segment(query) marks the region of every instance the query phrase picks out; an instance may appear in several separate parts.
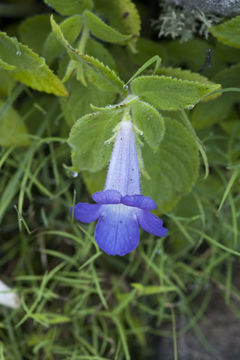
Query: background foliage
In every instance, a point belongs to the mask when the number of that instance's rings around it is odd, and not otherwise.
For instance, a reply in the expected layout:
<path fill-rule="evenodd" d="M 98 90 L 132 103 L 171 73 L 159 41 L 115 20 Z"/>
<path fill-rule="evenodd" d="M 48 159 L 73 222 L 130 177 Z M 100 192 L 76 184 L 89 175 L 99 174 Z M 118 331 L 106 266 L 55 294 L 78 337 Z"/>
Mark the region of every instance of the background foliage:
<path fill-rule="evenodd" d="M 0 360 L 44 359 L 157 359 L 156 343 L 163 337 L 172 337 L 175 360 L 178 356 L 177 337 L 189 331 L 194 331 L 202 344 L 214 359 L 217 350 L 208 345 L 207 334 L 201 333 L 197 323 L 204 315 L 215 289 L 218 288 L 227 305 L 239 317 L 236 303 L 240 298 L 240 293 L 235 284 L 235 269 L 240 255 L 239 234 L 240 201 L 239 190 L 239 147 L 240 16 L 222 20 L 221 24 L 209 27 L 209 40 L 196 36 L 185 43 L 167 38 L 158 40 L 150 27 L 152 14 L 148 11 L 145 3 L 128 0 L 76 0 L 14 1 L 0 5 L 1 22 L 0 45 L 0 152 L 0 204 L 1 236 L 0 259 L 1 278 L 20 294 L 22 306 L 16 310 L 0 309 Z M 106 170 L 111 152 L 113 130 L 128 109 L 138 130 L 136 134 L 142 175 L 142 192 L 157 201 L 159 211 L 170 232 L 165 239 L 157 239 L 142 232 L 140 245 L 134 252 L 122 258 L 108 256 L 99 251 L 93 237 L 95 224 L 83 225 L 72 220 L 69 210 L 71 205 L 79 201 L 89 201 L 90 193 L 104 188 Z M 212 53 L 211 60 L 205 61 L 210 48 Z M 184 326 L 177 320 L 184 317 Z"/>

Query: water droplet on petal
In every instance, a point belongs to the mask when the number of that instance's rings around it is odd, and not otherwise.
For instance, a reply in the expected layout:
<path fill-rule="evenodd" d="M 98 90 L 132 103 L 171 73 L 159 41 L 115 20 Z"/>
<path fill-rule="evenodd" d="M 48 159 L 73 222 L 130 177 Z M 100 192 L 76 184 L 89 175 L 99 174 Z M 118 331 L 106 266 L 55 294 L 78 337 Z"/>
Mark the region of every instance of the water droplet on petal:
<path fill-rule="evenodd" d="M 124 90 L 128 90 L 128 85 L 124 84 L 123 87 Z"/>
<path fill-rule="evenodd" d="M 22 54 L 22 53 L 19 49 L 16 53 L 17 56 L 21 56 Z"/>

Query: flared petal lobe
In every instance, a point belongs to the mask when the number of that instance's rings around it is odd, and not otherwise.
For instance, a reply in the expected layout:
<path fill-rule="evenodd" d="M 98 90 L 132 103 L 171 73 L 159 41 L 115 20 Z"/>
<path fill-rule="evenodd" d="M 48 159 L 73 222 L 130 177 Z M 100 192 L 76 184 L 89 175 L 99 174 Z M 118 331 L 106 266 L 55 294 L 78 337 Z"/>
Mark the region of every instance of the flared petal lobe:
<path fill-rule="evenodd" d="M 136 248 L 138 244 L 139 240 L 139 231 L 137 218 L 136 214 L 136 210 L 134 208 L 130 208 L 121 204 L 115 205 L 102 205 L 100 217 L 96 227 L 95 236 L 96 241 L 100 248 L 109 255 L 118 255 L 122 256 L 130 252 Z"/>
<path fill-rule="evenodd" d="M 78 220 L 85 223 L 90 223 L 98 219 L 100 215 L 100 210 L 102 205 L 98 204 L 79 203 L 75 206 L 74 211 L 74 217 Z M 73 208 L 72 207 L 71 210 L 71 214 L 73 210 Z"/>
<path fill-rule="evenodd" d="M 149 197 L 147 197 L 143 195 L 127 195 L 122 197 L 121 202 L 122 203 L 128 206 L 137 207 L 146 210 L 152 210 L 156 209 L 156 203 Z"/>
<path fill-rule="evenodd" d="M 121 202 L 121 195 L 119 191 L 115 190 L 103 190 L 105 191 L 100 191 L 93 194 L 92 197 L 93 200 L 98 203 L 105 204 L 117 204 Z"/>
<path fill-rule="evenodd" d="M 167 234 L 168 230 L 162 226 L 163 224 L 162 220 L 150 212 L 145 210 L 140 210 L 137 216 L 139 225 L 147 232 L 156 236 L 164 236 Z"/>

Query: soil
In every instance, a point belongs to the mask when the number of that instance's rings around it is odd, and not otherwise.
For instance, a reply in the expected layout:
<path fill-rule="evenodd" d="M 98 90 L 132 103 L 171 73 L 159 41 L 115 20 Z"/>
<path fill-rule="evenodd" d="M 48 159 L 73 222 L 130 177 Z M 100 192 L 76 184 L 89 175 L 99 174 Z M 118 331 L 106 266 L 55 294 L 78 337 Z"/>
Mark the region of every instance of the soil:
<path fill-rule="evenodd" d="M 178 337 L 178 360 L 240 360 L 240 311 L 239 314 L 239 318 L 226 306 L 223 295 L 216 291 L 204 315 L 197 325 L 204 336 L 208 344 L 208 349 L 203 345 L 193 329 Z M 158 356 L 157 360 L 174 360 L 173 349 L 173 344 L 172 339 L 163 338 L 159 344 L 158 351 Z M 177 328 L 183 328 L 185 319 L 180 318 L 176 319 L 177 324 Z M 238 310 L 240 303 L 234 303 L 234 305 Z"/>

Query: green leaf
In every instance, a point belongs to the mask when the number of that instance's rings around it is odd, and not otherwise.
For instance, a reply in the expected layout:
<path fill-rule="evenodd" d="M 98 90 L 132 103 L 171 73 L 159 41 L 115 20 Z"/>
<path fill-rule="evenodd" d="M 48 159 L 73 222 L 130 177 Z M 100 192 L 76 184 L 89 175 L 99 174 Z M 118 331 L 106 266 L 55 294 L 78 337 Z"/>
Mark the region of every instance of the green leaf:
<path fill-rule="evenodd" d="M 10 70 L 8 71 L 15 70 L 16 68 L 16 66 L 12 65 L 9 64 L 4 61 L 0 58 L 0 67 L 5 70 Z"/>
<path fill-rule="evenodd" d="M 14 80 L 10 75 L 10 72 L 5 70 L 1 69 L 1 60 L 0 62 L 0 80 L 1 78 L 0 85 L 0 97 L 5 97 L 9 96 L 10 93 L 14 86 L 15 81 Z M 7 69 L 10 70 L 12 69 Z"/>
<path fill-rule="evenodd" d="M 89 9 L 91 10 L 93 7 L 93 1 L 91 0 L 44 0 L 45 3 L 53 8 L 62 15 L 73 15 L 82 13 L 84 10 Z"/>
<path fill-rule="evenodd" d="M 166 67 L 160 67 L 156 72 L 157 75 L 171 76 L 171 77 L 179 79 L 192 81 L 202 83 L 202 84 L 215 85 L 215 84 L 206 77 L 198 73 L 192 72 L 189 70 L 184 70 L 180 68 Z"/>
<path fill-rule="evenodd" d="M 210 33 L 220 41 L 226 45 L 232 46 L 236 48 L 240 48 L 240 16 L 236 16 L 236 17 L 229 20 L 219 25 L 213 26 L 209 29 Z"/>
<path fill-rule="evenodd" d="M 137 64 L 139 66 L 141 66 L 151 58 L 157 55 L 165 62 L 167 61 L 167 52 L 165 48 L 165 46 L 158 44 L 160 43 L 146 38 L 141 37 L 137 42 L 136 47 L 137 52 L 135 53 L 129 51 L 129 54 L 133 62 Z"/>
<path fill-rule="evenodd" d="M 60 28 L 51 16 L 51 22 L 53 31 L 58 39 L 67 50 L 72 59 L 76 61 L 76 67 L 78 62 L 81 68 L 82 64 L 84 67 L 85 74 L 89 82 L 91 82 L 96 86 L 102 90 L 107 91 L 113 91 L 121 93 L 125 95 L 128 91 L 123 88 L 124 84 L 116 74 L 115 72 L 98 60 L 88 55 L 80 54 L 79 51 L 71 47 L 71 46 L 64 37 L 62 32 Z"/>
<path fill-rule="evenodd" d="M 140 31 L 141 25 L 140 17 L 135 5 L 131 0 L 113 0 L 109 1 L 101 0 L 94 0 L 95 5 L 97 14 L 98 13 L 105 19 L 106 19 L 108 24 L 119 31 L 124 34 L 129 34 L 133 35 L 132 42 L 133 46 L 135 45 L 136 41 L 140 35 Z"/>
<path fill-rule="evenodd" d="M 195 38 L 183 43 L 178 40 L 174 41 L 172 40 L 163 44 L 167 52 L 168 66 L 189 68 L 193 71 L 198 72 L 202 69 L 205 63 L 206 59 L 206 55 L 209 50 L 209 42 L 198 38 Z M 224 62 L 221 57 L 217 53 L 213 45 L 211 43 L 211 49 L 213 50 L 211 58 L 211 68 L 205 68 L 204 72 L 205 76 L 211 77 L 216 73 L 222 70 L 225 66 Z"/>
<path fill-rule="evenodd" d="M 145 102 L 139 100 L 134 103 L 131 107 L 132 111 L 133 120 L 137 127 L 143 132 L 143 136 L 148 145 L 155 151 L 159 145 L 164 137 L 165 129 L 163 117 L 160 114 L 154 107 Z"/>
<path fill-rule="evenodd" d="M 116 65 L 114 59 L 110 53 L 101 43 L 97 41 L 92 38 L 89 38 L 86 45 L 85 52 L 86 54 L 98 59 L 99 60 L 105 65 L 106 65 L 113 69 L 114 68 L 116 68 Z"/>
<path fill-rule="evenodd" d="M 205 126 L 209 126 L 213 124 L 221 121 L 227 118 L 236 102 L 239 102 L 240 98 L 240 94 L 236 92 L 230 92 L 226 93 L 223 93 L 221 97 L 213 100 L 209 103 L 200 103 L 195 107 L 191 113 L 191 118 L 194 128 L 197 129 L 201 128 Z M 239 87 L 240 81 L 240 64 L 237 64 L 226 69 L 218 73 L 213 79 L 216 82 L 220 83 L 223 88 L 235 87 Z"/>
<path fill-rule="evenodd" d="M 123 115 L 123 111 L 117 111 L 115 112 L 98 112 L 86 115 L 79 119 L 75 124 L 71 130 L 68 142 L 72 149 L 72 161 L 74 169 L 77 171 L 87 170 L 93 172 L 99 171 L 105 166 L 106 166 L 110 158 L 112 148 L 113 147 L 104 143 L 113 136 L 113 131 L 115 127 L 121 120 Z"/>
<path fill-rule="evenodd" d="M 89 11 L 85 11 L 84 14 L 85 21 L 88 28 L 92 33 L 94 36 L 103 41 L 120 44 L 125 44 L 129 41 L 131 40 L 132 36 L 130 35 L 125 35 L 121 33 L 117 30 L 113 28 L 105 23 L 97 16 L 91 12 Z"/>
<path fill-rule="evenodd" d="M 178 79 L 170 77 L 162 76 L 140 76 L 134 80 L 131 84 L 132 91 L 142 99 L 148 102 L 152 105 L 160 109 L 167 110 L 176 110 L 188 107 L 193 105 L 202 99 L 201 98 L 220 88 L 220 85 L 216 84 L 203 84 L 199 82 Z"/>
<path fill-rule="evenodd" d="M 63 21 L 59 24 L 61 30 L 64 36 L 69 43 L 69 44 L 73 45 L 73 44 L 79 35 L 81 31 L 83 22 L 83 19 L 81 15 L 75 15 L 70 17 L 69 17 Z M 58 57 L 64 52 L 64 49 L 57 39 L 54 33 L 50 33 L 45 42 L 43 48 L 43 55 L 47 60 L 50 64 Z"/>
<path fill-rule="evenodd" d="M 106 182 L 107 169 L 105 168 L 97 172 L 91 173 L 92 172 L 83 171 L 81 174 L 83 178 L 83 180 L 86 186 L 89 193 L 92 194 L 98 191 L 100 191 L 104 188 L 105 180 Z"/>
<path fill-rule="evenodd" d="M 8 108 L 8 109 L 0 119 L 0 146 L 13 146 L 11 145 L 24 146 L 29 145 L 29 140 L 27 136 L 28 133 L 25 125 L 22 119 L 16 110 L 15 110 L 11 107 Z M 4 102 L 0 100 L 0 109 L 4 104 Z"/>
<path fill-rule="evenodd" d="M 107 66 L 106 66 L 99 60 L 88 55 L 79 55 L 84 65 L 85 72 L 87 79 L 101 90 L 106 91 L 111 91 L 120 93 L 126 95 L 127 91 L 124 88 L 124 84 L 120 78 L 116 74 L 116 73 Z"/>
<path fill-rule="evenodd" d="M 150 177 L 150 180 L 142 176 L 142 191 L 144 195 L 152 197 L 156 202 L 161 211 L 168 212 L 178 201 L 183 195 L 191 191 L 192 187 L 196 181 L 198 176 L 199 163 L 198 148 L 195 139 L 183 125 L 176 120 L 165 118 L 165 123 L 166 129 L 164 137 L 157 152 L 155 154 L 146 144 L 142 150 L 145 169 Z"/>
<path fill-rule="evenodd" d="M 174 78 L 185 80 L 193 81 L 212 86 L 216 85 L 206 77 L 198 73 L 192 72 L 189 70 L 184 70 L 180 68 L 164 67 L 160 67 L 156 72 L 157 75 L 161 75 L 170 76 Z M 216 93 L 218 94 L 211 95 L 203 99 L 203 101 L 208 101 L 217 97 L 221 96 L 221 93 Z"/>
<path fill-rule="evenodd" d="M 230 136 L 234 134 L 237 138 L 240 138 L 240 124 L 239 119 L 237 114 L 232 114 L 228 120 L 221 122 L 220 127 Z"/>
<path fill-rule="evenodd" d="M 28 46 L 33 50 L 39 54 L 41 54 L 43 46 L 44 43 L 51 30 L 50 21 L 50 15 L 48 14 L 46 15 L 36 15 L 28 18 L 21 23 L 19 27 L 19 34 L 21 42 Z"/>
<path fill-rule="evenodd" d="M 71 127 L 75 122 L 75 121 L 84 115 L 93 111 L 90 106 L 91 102 L 92 103 L 97 106 L 106 106 L 107 104 L 111 104 L 114 100 L 116 96 L 114 92 L 109 92 L 99 91 L 94 85 L 90 84 L 86 87 L 83 84 L 73 77 L 68 81 L 68 88 L 70 94 L 68 98 L 61 98 L 60 101 L 63 112 L 67 122 Z"/>
<path fill-rule="evenodd" d="M 64 86 L 58 78 L 49 68 L 45 63 L 45 59 L 40 57 L 26 46 L 18 42 L 16 38 L 12 38 L 8 36 L 4 33 L 0 33 L 0 52 L 2 60 L 10 66 L 15 67 L 14 69 L 10 70 L 13 78 L 35 89 L 40 91 L 44 91 L 48 93 L 52 93 L 58 96 L 67 96 L 67 92 Z M 2 67 L 7 70 L 5 66 Z"/>

